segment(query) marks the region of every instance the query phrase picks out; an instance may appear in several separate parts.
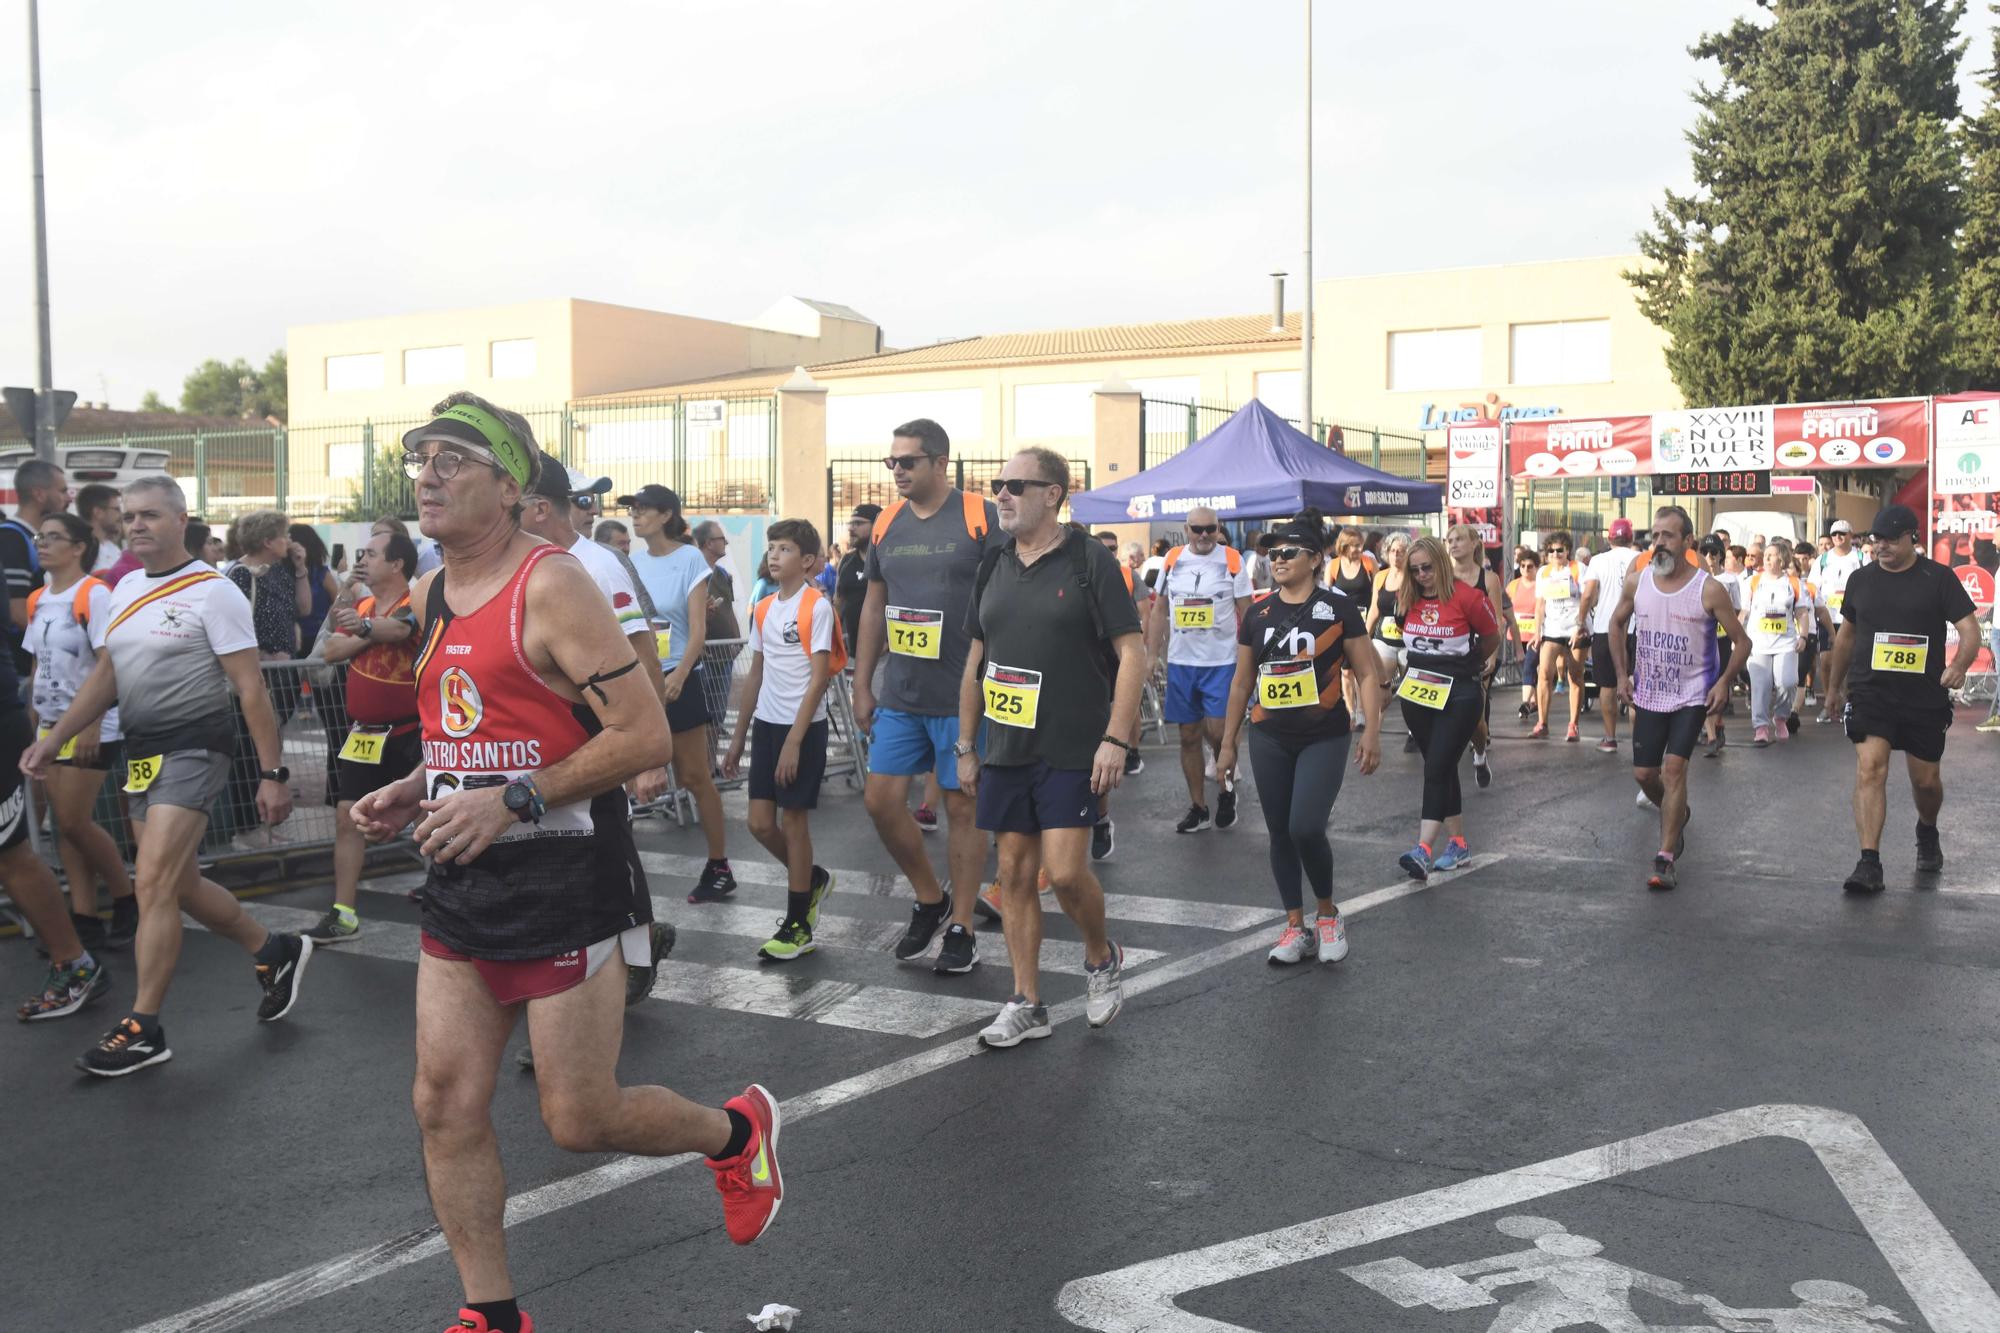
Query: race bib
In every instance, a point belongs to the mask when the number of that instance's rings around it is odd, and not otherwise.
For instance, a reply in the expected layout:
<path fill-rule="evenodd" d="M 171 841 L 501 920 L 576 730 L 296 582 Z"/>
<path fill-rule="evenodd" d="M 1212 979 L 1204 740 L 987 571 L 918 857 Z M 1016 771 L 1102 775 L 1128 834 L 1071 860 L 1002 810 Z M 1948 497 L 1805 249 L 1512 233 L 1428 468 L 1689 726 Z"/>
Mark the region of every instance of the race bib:
<path fill-rule="evenodd" d="M 1520 637 L 1525 640 L 1532 640 L 1536 635 L 1538 627 L 1538 617 L 1533 615 L 1522 615 L 1516 617 Z"/>
<path fill-rule="evenodd" d="M 1538 589 L 1538 601 L 1564 601 L 1573 600 L 1575 593 L 1572 585 L 1566 577 L 1560 580 L 1553 581 Z"/>
<path fill-rule="evenodd" d="M 999 725 L 1028 729 L 1036 727 L 1042 672 L 1012 668 L 989 662 L 986 667 L 983 685 L 986 718 Z"/>
<path fill-rule="evenodd" d="M 664 663 L 668 661 L 671 655 L 672 643 L 672 627 L 655 630 L 655 635 L 657 654 L 660 662 Z"/>
<path fill-rule="evenodd" d="M 1262 662 L 1259 668 L 1258 701 L 1267 710 L 1317 706 L 1320 699 L 1313 661 Z"/>
<path fill-rule="evenodd" d="M 1920 674 L 1925 671 L 1928 653 L 1928 636 L 1877 632 L 1874 637 L 1871 665 L 1874 671 Z"/>
<path fill-rule="evenodd" d="M 361 764 L 378 765 L 383 761 L 386 742 L 393 727 L 387 725 L 375 726 L 355 724 L 338 754 L 339 759 Z"/>
<path fill-rule="evenodd" d="M 71 737 L 59 750 L 57 757 L 59 761 L 68 761 L 74 759 L 77 737 Z M 49 735 L 53 728 L 44 724 L 38 732 L 38 739 L 44 739 Z"/>
<path fill-rule="evenodd" d="M 1413 668 L 1408 670 L 1397 692 L 1398 697 L 1419 706 L 1437 710 L 1444 708 L 1453 684 L 1453 678 L 1447 675 Z"/>
<path fill-rule="evenodd" d="M 1833 592 L 1828 595 L 1827 600 L 1828 607 L 1835 614 L 1839 613 L 1844 603 L 1844 592 Z"/>
<path fill-rule="evenodd" d="M 1790 621 L 1784 616 L 1766 615 L 1759 620 L 1759 629 L 1767 635 L 1778 636 L 1785 635 Z"/>
<path fill-rule="evenodd" d="M 1400 622 L 1385 615 L 1378 623 L 1378 628 L 1382 638 L 1388 641 L 1401 641 L 1404 636 Z"/>
<path fill-rule="evenodd" d="M 1174 628 L 1178 630 L 1205 630 L 1215 628 L 1214 599 L 1205 597 L 1189 597 L 1174 602 Z"/>
<path fill-rule="evenodd" d="M 127 777 L 124 789 L 129 794 L 143 794 L 160 775 L 163 763 L 163 755 L 156 755 L 150 757 L 129 759 L 127 767 Z"/>
<path fill-rule="evenodd" d="M 886 612 L 889 651 L 894 654 L 929 660 L 938 660 L 940 656 L 943 614 L 939 611 L 888 606 Z"/>

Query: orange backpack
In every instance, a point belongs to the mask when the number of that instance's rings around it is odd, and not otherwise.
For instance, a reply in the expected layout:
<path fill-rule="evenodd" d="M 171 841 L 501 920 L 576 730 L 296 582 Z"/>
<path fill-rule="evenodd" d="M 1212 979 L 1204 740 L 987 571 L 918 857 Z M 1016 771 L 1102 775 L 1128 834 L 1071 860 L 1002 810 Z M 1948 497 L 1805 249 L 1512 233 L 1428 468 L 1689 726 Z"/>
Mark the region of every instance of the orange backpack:
<path fill-rule="evenodd" d="M 90 593 L 93 587 L 102 587 L 109 591 L 111 585 L 93 575 L 87 575 L 75 585 L 73 601 L 73 613 L 79 625 L 87 627 L 89 618 L 88 605 Z M 46 585 L 31 590 L 26 599 L 27 614 L 31 619 L 38 603 L 46 589 Z"/>
<path fill-rule="evenodd" d="M 808 583 L 802 589 L 803 596 L 798 609 L 801 647 L 809 657 L 811 653 L 812 629 L 816 608 L 826 599 L 816 586 Z M 829 658 L 831 672 L 838 674 L 848 664 L 849 658 L 840 621 L 836 615 L 832 622 Z M 753 610 L 753 617 L 761 639 L 764 635 L 764 625 L 768 611 L 777 598 L 777 593 L 765 595 Z"/>
<path fill-rule="evenodd" d="M 1225 563 L 1229 575 L 1233 577 L 1240 573 L 1242 566 L 1242 556 L 1239 550 L 1231 545 L 1220 548 L 1225 552 Z M 1161 576 L 1162 586 L 1177 559 L 1187 550 L 1186 546 L 1175 546 L 1165 555 Z"/>
<path fill-rule="evenodd" d="M 987 532 L 984 500 L 973 492 L 961 491 L 964 520 L 969 539 L 979 542 Z M 876 517 L 871 534 L 871 543 L 880 543 L 897 514 L 908 504 L 906 499 L 898 498 Z"/>

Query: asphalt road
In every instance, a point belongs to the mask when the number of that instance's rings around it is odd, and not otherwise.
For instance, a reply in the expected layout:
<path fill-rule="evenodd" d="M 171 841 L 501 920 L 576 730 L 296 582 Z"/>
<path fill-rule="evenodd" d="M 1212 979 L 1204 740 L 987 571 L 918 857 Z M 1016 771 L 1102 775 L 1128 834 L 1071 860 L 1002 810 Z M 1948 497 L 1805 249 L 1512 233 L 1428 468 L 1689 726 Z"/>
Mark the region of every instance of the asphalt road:
<path fill-rule="evenodd" d="M 769 1301 L 802 1307 L 801 1330 L 1059 1330 L 1725 1328 L 2000 1330 L 2000 1128 L 1991 1111 L 2000 1076 L 2000 868 L 1992 854 L 2000 738 L 1975 735 L 1963 714 L 1946 756 L 1945 873 L 1924 884 L 1913 874 L 1907 784 L 1892 778 L 1887 894 L 1853 900 L 1837 888 L 1853 859 L 1847 742 L 1812 725 L 1790 746 L 1694 761 L 1695 822 L 1678 892 L 1644 890 L 1656 818 L 1633 807 L 1628 755 L 1502 735 L 1493 790 L 1467 793 L 1477 866 L 1412 893 L 1394 863 L 1413 835 L 1419 768 L 1393 741 L 1380 774 L 1350 778 L 1333 821 L 1353 954 L 1337 966 L 1268 967 L 1277 909 L 1254 795 L 1238 827 L 1179 838 L 1170 828 L 1187 801 L 1168 749 L 1117 798 L 1118 852 L 1102 867 L 1117 939 L 1152 956 L 1130 970 L 1125 1013 L 1098 1033 L 1081 1023 L 1081 969 L 1053 972 L 1045 990 L 1061 1021 L 1052 1039 L 980 1054 L 969 1038 L 1011 988 L 1003 966 L 952 979 L 894 962 L 887 950 L 908 910 L 855 794 L 830 788 L 817 821 L 819 860 L 841 872 L 819 953 L 778 972 L 752 960 L 783 899 L 774 870 L 738 828 L 731 843 L 744 885 L 728 908 L 685 906 L 700 834 L 650 821 L 641 841 L 681 939 L 654 999 L 630 1011 L 621 1074 L 716 1102 L 756 1079 L 787 1101 L 783 1216 L 755 1247 L 729 1245 L 707 1171 L 690 1161 L 653 1169 L 556 1151 L 540 1124 L 531 1076 L 506 1071 L 494 1108 L 518 1216 L 509 1240 L 522 1302 L 542 1330 L 729 1330 Z M 456 1275 L 432 1238 L 410 1105 L 414 913 L 392 877 L 363 893 L 367 937 L 316 959 L 292 1018 L 260 1027 L 249 965 L 227 945 L 191 931 L 165 1017 L 175 1060 L 124 1081 L 90 1081 L 70 1064 L 132 994 L 127 954 L 112 999 L 80 1019 L 0 1030 L 0 1109 L 10 1149 L 0 1241 L 11 1280 L 2 1328 L 45 1330 L 438 1330 L 458 1307 Z M 307 885 L 257 897 L 255 909 L 281 925 L 317 915 L 328 890 Z M 40 975 L 26 943 L 0 940 L 0 978 L 24 994 Z M 1051 962 L 1068 966 L 1077 934 L 1050 917 Z"/>

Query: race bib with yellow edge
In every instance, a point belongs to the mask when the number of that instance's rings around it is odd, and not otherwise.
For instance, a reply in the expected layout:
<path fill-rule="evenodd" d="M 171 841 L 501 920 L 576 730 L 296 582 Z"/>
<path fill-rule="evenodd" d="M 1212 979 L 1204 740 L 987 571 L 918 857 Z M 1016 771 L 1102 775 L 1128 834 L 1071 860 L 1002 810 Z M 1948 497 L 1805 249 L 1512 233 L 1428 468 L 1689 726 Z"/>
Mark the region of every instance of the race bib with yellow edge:
<path fill-rule="evenodd" d="M 671 655 L 672 643 L 672 627 L 655 630 L 657 656 L 662 663 L 668 661 Z"/>
<path fill-rule="evenodd" d="M 1828 595 L 1827 601 L 1829 609 L 1836 614 L 1840 612 L 1844 603 L 1844 592 L 1833 592 Z"/>
<path fill-rule="evenodd" d="M 943 615 L 941 611 L 888 606 L 886 612 L 889 651 L 894 654 L 929 660 L 940 659 Z"/>
<path fill-rule="evenodd" d="M 127 777 L 124 789 L 129 794 L 143 794 L 161 774 L 164 756 L 157 754 L 149 757 L 129 759 L 127 766 Z"/>
<path fill-rule="evenodd" d="M 1264 662 L 1259 666 L 1258 701 L 1265 710 L 1318 706 L 1320 698 L 1313 661 Z"/>
<path fill-rule="evenodd" d="M 1525 640 L 1531 640 L 1536 636 L 1538 625 L 1538 616 L 1526 615 L 1516 617 L 1520 637 Z"/>
<path fill-rule="evenodd" d="M 1879 632 L 1874 635 L 1871 666 L 1874 671 L 1920 674 L 1925 672 L 1928 654 L 1928 636 Z"/>
<path fill-rule="evenodd" d="M 1443 674 L 1413 668 L 1408 670 L 1397 692 L 1398 697 L 1422 707 L 1439 710 L 1445 707 L 1453 685 L 1453 678 Z"/>
<path fill-rule="evenodd" d="M 1759 625 L 1760 631 L 1768 635 L 1779 636 L 1786 634 L 1790 621 L 1785 617 L 1768 615 L 1760 618 Z"/>
<path fill-rule="evenodd" d="M 1174 602 L 1174 628 L 1180 630 L 1202 630 L 1215 628 L 1215 616 L 1214 599 L 1206 597 L 1188 597 Z"/>
<path fill-rule="evenodd" d="M 387 725 L 375 726 L 363 724 L 355 724 L 338 754 L 339 759 L 361 764 L 378 765 L 382 763 L 387 740 L 393 728 Z"/>
<path fill-rule="evenodd" d="M 1401 624 L 1395 618 L 1384 616 L 1379 623 L 1379 630 L 1384 640 L 1391 641 L 1400 641 L 1404 638 Z"/>
<path fill-rule="evenodd" d="M 989 662 L 982 682 L 985 705 L 985 717 L 996 724 L 1032 730 L 1036 725 L 1039 694 L 1042 682 L 1042 672 L 1012 668 Z"/>
<path fill-rule="evenodd" d="M 57 757 L 59 761 L 68 761 L 74 759 L 77 737 L 71 737 L 59 750 Z M 53 728 L 44 724 L 38 732 L 38 739 L 46 739 Z"/>

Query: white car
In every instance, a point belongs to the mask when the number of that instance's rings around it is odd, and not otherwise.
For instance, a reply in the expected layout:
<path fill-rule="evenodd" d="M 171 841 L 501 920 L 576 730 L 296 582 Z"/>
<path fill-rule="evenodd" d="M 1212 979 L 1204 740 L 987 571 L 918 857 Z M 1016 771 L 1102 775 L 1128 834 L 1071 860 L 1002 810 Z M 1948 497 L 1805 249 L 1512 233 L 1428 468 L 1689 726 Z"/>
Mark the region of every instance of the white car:
<path fill-rule="evenodd" d="M 172 453 L 163 449 L 112 445 L 80 445 L 71 447 L 57 446 L 55 462 L 64 470 L 72 491 L 92 483 L 104 483 L 119 489 L 143 476 L 171 475 Z M 13 505 L 18 500 L 13 483 L 16 469 L 35 455 L 31 445 L 24 444 L 0 451 L 0 504 Z"/>

